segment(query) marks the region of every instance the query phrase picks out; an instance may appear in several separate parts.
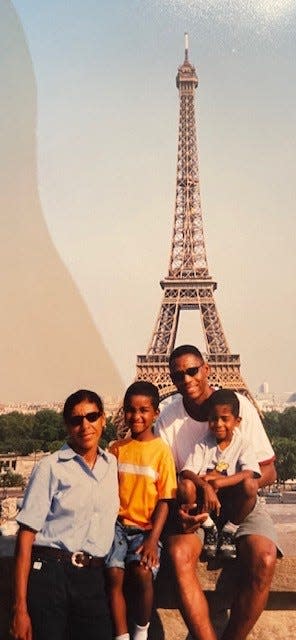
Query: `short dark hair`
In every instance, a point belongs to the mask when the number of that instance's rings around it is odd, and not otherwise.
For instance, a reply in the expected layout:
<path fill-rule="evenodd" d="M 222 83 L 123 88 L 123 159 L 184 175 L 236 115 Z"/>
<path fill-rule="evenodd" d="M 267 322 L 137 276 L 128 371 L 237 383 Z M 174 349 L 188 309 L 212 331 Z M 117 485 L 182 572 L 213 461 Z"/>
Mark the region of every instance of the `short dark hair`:
<path fill-rule="evenodd" d="M 202 354 L 198 348 L 192 345 L 185 344 L 175 348 L 170 355 L 169 360 L 169 366 L 171 370 L 172 366 L 174 360 L 183 355 L 191 354 L 194 355 L 199 358 L 204 362 L 204 359 Z"/>
<path fill-rule="evenodd" d="M 102 400 L 96 392 L 89 390 L 81 389 L 71 394 L 66 400 L 63 409 L 63 418 L 66 425 L 72 414 L 74 407 L 81 402 L 86 401 L 95 404 L 100 412 L 104 413 L 104 408 Z"/>
<path fill-rule="evenodd" d="M 209 415 L 214 407 L 218 405 L 229 405 L 231 409 L 231 413 L 232 413 L 234 417 L 239 418 L 239 400 L 235 392 L 229 389 L 219 389 L 212 394 L 209 399 Z"/>
<path fill-rule="evenodd" d="M 131 396 L 138 395 L 142 395 L 151 398 L 152 405 L 155 410 L 157 410 L 159 405 L 160 399 L 158 388 L 150 382 L 142 380 L 140 380 L 131 384 L 127 389 L 125 393 L 123 404 L 124 411 L 126 407 L 129 400 Z"/>

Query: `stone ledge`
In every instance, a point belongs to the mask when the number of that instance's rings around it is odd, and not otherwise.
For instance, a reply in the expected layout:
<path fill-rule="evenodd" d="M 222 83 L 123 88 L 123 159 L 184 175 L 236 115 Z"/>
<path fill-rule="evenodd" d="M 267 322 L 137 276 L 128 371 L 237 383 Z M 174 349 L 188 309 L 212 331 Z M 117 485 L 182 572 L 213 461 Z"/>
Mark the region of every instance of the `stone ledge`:
<path fill-rule="evenodd" d="M 197 567 L 197 573 L 203 590 L 207 593 L 210 599 L 215 594 L 225 590 L 225 583 L 235 583 L 239 578 L 239 567 L 235 562 L 231 562 L 218 567 L 214 562 L 210 563 L 200 562 Z M 285 594 L 296 594 L 296 557 L 285 557 L 277 561 L 275 574 L 272 582 L 270 596 L 271 600 L 275 600 L 272 594 L 278 593 Z M 158 578 L 156 585 L 156 599 L 160 606 L 166 608 L 177 608 L 177 599 L 174 587 L 174 577 L 167 563 L 163 563 Z M 228 588 L 227 595 L 230 592 Z"/>
<path fill-rule="evenodd" d="M 277 560 L 275 574 L 272 583 L 271 591 L 277 591 L 296 592 L 296 557 L 284 557 L 281 559 Z M 198 573 L 204 590 L 208 590 L 210 591 L 215 590 L 215 586 L 221 574 L 223 567 L 215 567 L 215 565 L 211 566 L 201 562 L 198 566 Z"/>
<path fill-rule="evenodd" d="M 252 631 L 248 636 L 247 640 L 295 640 L 296 618 L 296 611 L 285 612 L 287 611 L 265 611 L 261 615 L 258 621 Z M 190 640 L 187 629 L 178 610 L 171 611 L 167 609 L 158 609 L 155 613 L 150 627 L 149 640 Z"/>
<path fill-rule="evenodd" d="M 252 631 L 248 636 L 248 640 L 296 640 L 296 557 L 286 557 L 277 561 L 276 569 L 267 605 L 265 610 Z M 161 570 L 156 584 L 155 599 L 155 610 L 151 626 L 151 630 L 148 640 L 189 640 L 188 631 L 179 612 L 176 592 L 174 588 L 174 578 L 169 568 L 165 563 Z M 235 562 L 231 563 L 226 567 L 209 566 L 205 563 L 199 563 L 197 570 L 201 584 L 205 592 L 212 612 L 211 616 L 214 621 L 214 604 L 218 609 L 229 608 L 231 604 L 233 590 L 229 587 L 236 584 L 239 576 Z"/>
<path fill-rule="evenodd" d="M 267 606 L 253 630 L 247 640 L 295 640 L 296 634 L 296 557 L 285 557 L 277 562 L 276 570 Z M 155 596 L 155 608 L 149 636 L 149 640 L 185 640 L 188 636 L 187 629 L 179 612 L 176 594 L 174 588 L 174 579 L 168 567 L 164 564 L 156 583 Z M 0 640 L 9 640 L 8 628 L 10 612 L 12 567 L 13 559 L 9 558 L 0 558 Z M 214 568 L 208 569 L 206 563 L 200 563 L 197 570 L 204 590 L 208 598 L 210 606 L 214 598 L 219 597 L 221 602 L 225 605 L 230 594 L 223 589 L 223 599 L 221 591 L 223 582 L 221 577 L 223 572 L 221 568 Z"/>

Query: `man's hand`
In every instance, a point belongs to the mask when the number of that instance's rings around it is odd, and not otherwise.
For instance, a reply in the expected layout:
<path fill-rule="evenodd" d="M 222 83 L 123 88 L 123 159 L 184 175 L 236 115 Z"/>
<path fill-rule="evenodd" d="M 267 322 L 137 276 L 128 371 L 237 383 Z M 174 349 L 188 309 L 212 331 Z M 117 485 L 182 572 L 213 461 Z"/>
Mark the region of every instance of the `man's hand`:
<path fill-rule="evenodd" d="M 193 515 L 190 511 L 193 505 L 187 504 L 182 504 L 179 509 L 178 512 L 182 529 L 184 533 L 192 533 L 196 531 L 207 518 L 209 514 L 204 512 Z"/>

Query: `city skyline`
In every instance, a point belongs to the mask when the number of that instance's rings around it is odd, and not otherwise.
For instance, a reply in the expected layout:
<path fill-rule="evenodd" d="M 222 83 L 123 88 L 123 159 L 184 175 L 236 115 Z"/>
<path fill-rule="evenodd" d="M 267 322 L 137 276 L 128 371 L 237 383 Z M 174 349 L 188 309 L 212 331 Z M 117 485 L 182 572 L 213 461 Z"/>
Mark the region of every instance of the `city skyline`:
<path fill-rule="evenodd" d="M 13 1 L 25 31 L 37 79 L 38 97 L 38 154 L 39 188 L 46 222 L 57 249 L 76 282 L 109 351 L 126 384 L 135 376 L 136 355 L 146 351 L 161 298 L 159 281 L 167 272 L 175 191 L 178 95 L 174 85 L 176 72 L 184 57 L 183 32 L 189 31 L 189 57 L 198 73 L 197 113 L 202 207 L 210 273 L 218 282 L 217 303 L 232 352 L 241 354 L 241 373 L 254 391 L 264 379 L 278 392 L 295 391 L 295 341 L 294 336 L 295 294 L 294 205 L 295 197 L 295 89 L 293 65 L 296 16 L 292 3 L 253 3 L 244 11 L 242 3 L 200 2 L 143 2 L 128 0 L 111 7 L 104 3 L 74 1 L 70 11 L 65 1 L 40 7 L 36 2 Z M 194 326 L 184 326 L 181 339 L 199 344 L 200 335 Z"/>

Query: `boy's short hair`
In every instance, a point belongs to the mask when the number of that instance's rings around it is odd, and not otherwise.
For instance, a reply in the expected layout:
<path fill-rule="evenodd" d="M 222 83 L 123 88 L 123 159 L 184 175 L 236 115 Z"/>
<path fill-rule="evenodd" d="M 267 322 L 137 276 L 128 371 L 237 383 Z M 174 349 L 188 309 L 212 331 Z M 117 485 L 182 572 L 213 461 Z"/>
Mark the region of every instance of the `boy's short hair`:
<path fill-rule="evenodd" d="M 229 405 L 231 409 L 231 412 L 235 418 L 239 418 L 239 400 L 237 396 L 234 391 L 227 389 L 219 389 L 212 394 L 209 399 L 209 410 L 210 414 L 214 407 L 218 405 Z"/>
<path fill-rule="evenodd" d="M 129 400 L 131 396 L 136 395 L 142 395 L 151 398 L 152 405 L 155 410 L 157 410 L 159 405 L 160 399 L 158 388 L 152 383 L 147 381 L 140 380 L 131 384 L 126 391 L 123 402 L 123 408 L 125 409 Z"/>
<path fill-rule="evenodd" d="M 95 392 L 90 390 L 85 389 L 81 389 L 71 394 L 66 400 L 63 409 L 63 418 L 66 425 L 72 414 L 74 407 L 84 401 L 95 404 L 100 412 L 104 413 L 104 408 L 102 400 L 99 395 Z"/>
<path fill-rule="evenodd" d="M 181 345 L 173 350 L 169 357 L 169 368 L 171 368 L 174 361 L 176 359 L 181 356 L 191 354 L 189 355 L 194 355 L 204 361 L 203 355 L 202 354 L 198 348 L 192 345 L 184 344 L 186 345 Z"/>

